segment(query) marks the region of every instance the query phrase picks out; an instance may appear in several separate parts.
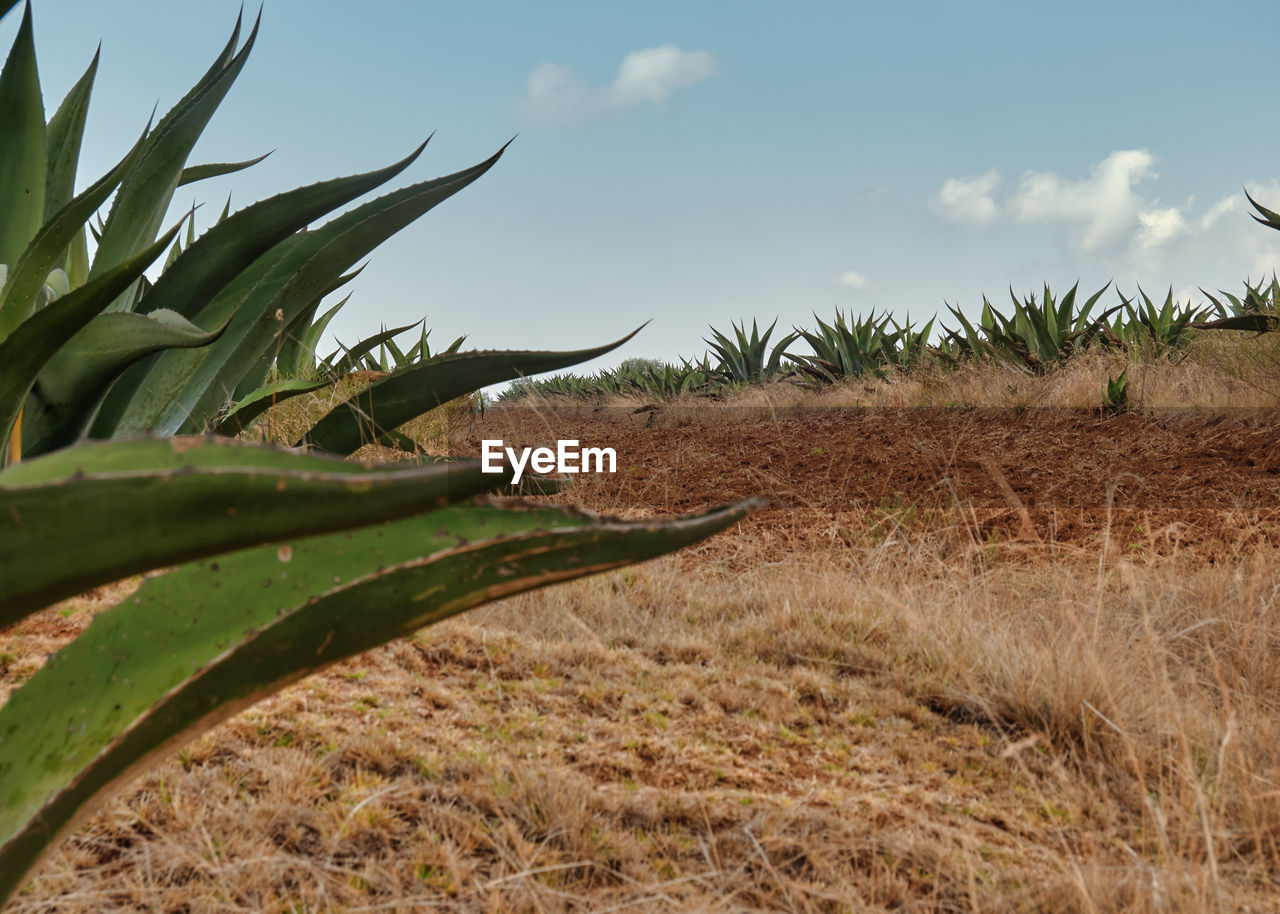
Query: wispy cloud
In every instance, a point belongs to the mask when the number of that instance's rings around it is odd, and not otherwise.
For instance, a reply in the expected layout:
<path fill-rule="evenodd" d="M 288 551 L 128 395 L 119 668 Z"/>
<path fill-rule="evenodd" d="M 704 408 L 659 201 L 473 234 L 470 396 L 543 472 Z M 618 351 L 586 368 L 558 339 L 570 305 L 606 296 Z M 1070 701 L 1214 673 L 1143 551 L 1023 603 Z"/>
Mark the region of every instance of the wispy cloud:
<path fill-rule="evenodd" d="M 1224 216 L 1230 213 L 1243 210 L 1246 202 L 1243 194 L 1236 194 L 1224 198 L 1212 206 L 1200 220 L 1200 228 L 1204 230 L 1210 229 Z"/>
<path fill-rule="evenodd" d="M 588 91 L 578 82 L 567 68 L 553 63 L 541 63 L 529 75 L 526 86 L 527 92 L 525 101 L 526 113 L 539 120 L 555 120 L 571 118 L 583 109 L 589 96 Z"/>
<path fill-rule="evenodd" d="M 612 83 L 608 87 L 592 88 L 579 81 L 568 68 L 556 63 L 542 63 L 533 69 L 526 81 L 526 94 L 523 106 L 525 115 L 537 121 L 563 121 L 641 104 L 661 104 L 677 91 L 713 76 L 717 66 L 714 56 L 706 51 L 684 51 L 674 45 L 668 44 L 629 53 L 623 60 Z"/>
<path fill-rule="evenodd" d="M 998 213 L 998 206 L 991 195 L 999 184 L 1000 178 L 997 169 L 992 169 L 984 174 L 970 177 L 946 180 L 934 201 L 935 208 L 949 219 L 956 222 L 982 224 L 990 222 Z"/>
<path fill-rule="evenodd" d="M 861 289 L 866 285 L 866 281 L 865 277 L 854 271 L 850 270 L 843 273 L 837 278 L 837 282 L 848 286 L 854 289 Z"/>

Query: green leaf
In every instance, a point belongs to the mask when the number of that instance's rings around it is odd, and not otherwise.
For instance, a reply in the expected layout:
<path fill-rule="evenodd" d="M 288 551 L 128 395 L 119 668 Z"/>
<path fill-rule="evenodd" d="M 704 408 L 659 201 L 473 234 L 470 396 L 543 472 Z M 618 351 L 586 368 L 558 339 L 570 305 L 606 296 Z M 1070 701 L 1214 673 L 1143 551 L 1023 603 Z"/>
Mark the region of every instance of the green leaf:
<path fill-rule="evenodd" d="M 348 348 L 339 343 L 345 351 L 344 357 L 332 366 L 332 372 L 340 376 L 360 369 L 362 358 L 376 348 L 383 345 L 391 338 L 425 321 L 416 321 L 413 323 L 389 330 L 385 329 L 361 341 L 352 347 Z"/>
<path fill-rule="evenodd" d="M 747 502 L 672 521 L 623 522 L 552 508 L 516 510 L 485 506 L 458 506 L 382 527 L 249 550 L 189 565 L 148 581 L 126 602 L 99 615 L 80 637 L 54 657 L 0 708 L 0 779 L 5 784 L 0 819 L 0 898 L 16 890 L 42 853 L 151 758 L 311 672 L 494 599 L 630 564 L 698 541 L 740 520 L 756 502 Z"/>
<path fill-rule="evenodd" d="M 1256 333 L 1272 332 L 1280 329 L 1280 315 L 1261 313 L 1246 313 L 1207 322 L 1196 322 L 1191 325 L 1197 329 L 1252 331 Z"/>
<path fill-rule="evenodd" d="M 193 348 L 207 345 L 216 339 L 226 327 L 204 331 L 173 311 L 159 310 L 144 315 L 132 312 L 108 312 L 97 315 L 54 354 L 40 373 L 29 395 L 24 412 L 23 438 L 24 456 L 36 455 L 71 444 L 85 432 L 112 381 L 131 364 L 155 352 L 173 348 Z"/>
<path fill-rule="evenodd" d="M 94 434 L 126 435 L 154 431 L 161 434 L 198 431 L 247 374 L 275 352 L 278 335 L 349 267 L 387 238 L 482 175 L 498 160 L 506 145 L 488 160 L 461 172 L 399 189 L 336 217 L 317 230 L 293 235 L 245 272 L 197 315 L 188 314 L 196 323 L 209 327 L 232 316 L 230 329 L 216 344 L 198 352 L 161 354 L 145 380 L 154 393 L 129 403 L 110 432 L 95 427 Z"/>
<path fill-rule="evenodd" d="M 0 472 L 0 579 L 6 583 L 0 598 L 0 628 L 31 612 L 92 587 L 155 568 L 282 538 L 354 527 L 412 515 L 509 483 L 510 474 L 482 474 L 476 460 L 429 466 L 393 464 L 376 467 L 216 438 L 141 439 L 81 445 L 21 463 Z"/>
<path fill-rule="evenodd" d="M 1250 214 L 1256 221 L 1271 228 L 1280 230 L 1280 214 L 1263 206 L 1253 199 L 1246 189 L 1245 192 L 1247 198 L 1251 204 L 1262 215 Z"/>
<path fill-rule="evenodd" d="M 214 163 L 185 167 L 182 171 L 179 179 L 178 186 L 182 186 L 202 180 L 237 172 L 248 168 L 264 160 L 272 153 L 269 152 L 260 156 L 244 161 L 229 163 Z"/>
<path fill-rule="evenodd" d="M 287 192 L 254 204 L 217 223 L 191 245 L 158 280 L 147 296 L 148 307 L 174 310 L 201 326 L 220 326 L 245 311 L 245 297 L 251 293 L 255 279 L 316 233 L 296 231 L 306 224 L 391 179 L 410 165 L 425 147 L 425 142 L 403 159 L 387 167 L 359 175 L 335 179 Z M 194 384 L 213 406 L 200 416 L 202 421 L 233 393 L 238 378 L 219 384 L 211 395 L 208 387 L 220 380 L 215 373 L 207 382 L 190 382 L 205 361 L 206 355 L 169 353 L 144 370 L 130 373 L 110 394 L 93 434 L 98 437 L 146 433 L 155 430 L 168 434 L 177 431 L 176 422 L 160 430 L 159 416 L 173 405 L 185 382 Z M 245 313 L 240 323 L 255 323 L 264 313 Z"/>
<path fill-rule="evenodd" d="M 0 446 L 6 447 L 24 401 L 37 376 L 51 357 L 70 337 L 107 306 L 122 290 L 127 289 L 164 250 L 181 226 L 181 222 L 148 248 L 101 276 L 41 309 L 21 324 L 0 343 Z"/>
<path fill-rule="evenodd" d="M 68 93 L 49 122 L 46 129 L 47 159 L 46 185 L 43 217 L 46 221 L 72 199 L 84 129 L 99 58 L 99 48 L 85 72 Z"/>
<path fill-rule="evenodd" d="M 109 172 L 64 206 L 44 223 L 18 259 L 0 298 L 0 340 L 33 312 L 40 288 L 50 271 L 66 260 L 66 250 L 79 237 L 83 243 L 83 226 L 110 195 L 139 153 L 147 133 L 145 128 L 143 134 L 128 154 Z M 87 279 L 87 274 L 75 278 Z M 83 282 L 72 282 L 79 287 Z"/>
<path fill-rule="evenodd" d="M 286 377 L 296 377 L 317 369 L 316 349 L 319 341 L 331 320 L 349 301 L 353 293 L 349 293 L 313 322 L 315 308 L 308 313 L 304 311 L 294 323 L 294 328 L 286 333 L 276 358 L 277 370 Z"/>
<path fill-rule="evenodd" d="M 232 39 L 219 58 L 200 80 L 157 125 L 150 135 L 137 161 L 123 180 L 105 224 L 90 275 L 98 276 L 149 243 L 156 235 L 181 177 L 186 158 L 242 68 L 255 42 L 258 26 L 256 22 L 242 49 L 232 56 L 241 25 L 238 18 Z M 130 300 L 122 295 L 112 310 L 118 310 Z"/>
<path fill-rule="evenodd" d="M 591 360 L 621 346 L 642 329 L 642 327 L 613 343 L 594 348 L 563 352 L 529 351 L 476 351 L 441 355 L 399 370 L 381 379 L 332 409 L 296 445 L 307 444 L 335 454 L 350 454 L 382 433 L 393 430 L 413 418 L 455 398 L 487 386 L 523 376 L 550 371 Z"/>
<path fill-rule="evenodd" d="M 251 425 L 256 418 L 278 403 L 293 397 L 313 392 L 334 383 L 330 377 L 312 380 L 300 379 L 286 379 L 261 387 L 242 398 L 219 420 L 214 423 L 212 430 L 223 435 L 238 435 Z"/>
<path fill-rule="evenodd" d="M 4 126 L 0 140 L 0 263 L 13 265 L 43 222 L 46 166 L 46 135 L 42 99 L 34 47 L 31 7 L 28 3 L 13 45 L 0 76 L 0 125 Z"/>

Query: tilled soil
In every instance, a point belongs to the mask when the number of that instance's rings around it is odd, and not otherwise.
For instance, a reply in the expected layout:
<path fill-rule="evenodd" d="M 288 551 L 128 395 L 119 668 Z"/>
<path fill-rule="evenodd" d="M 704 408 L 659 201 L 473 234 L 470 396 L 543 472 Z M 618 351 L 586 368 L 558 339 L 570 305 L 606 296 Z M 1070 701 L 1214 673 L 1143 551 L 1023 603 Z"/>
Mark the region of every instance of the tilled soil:
<path fill-rule="evenodd" d="M 1193 551 L 1208 559 L 1254 542 L 1280 542 L 1280 425 L 1274 416 L 1173 411 L 1151 416 L 1061 410 L 923 409 L 770 409 L 731 407 L 645 409 L 545 406 L 492 408 L 470 431 L 459 452 L 479 455 L 482 440 L 501 438 L 507 447 L 555 446 L 557 439 L 577 439 L 582 447 L 611 447 L 617 452 L 617 473 L 575 476 L 566 497 L 589 509 L 613 513 L 678 513 L 751 495 L 769 495 L 774 505 L 751 521 L 756 529 L 785 526 L 798 536 L 846 537 L 891 523 L 941 522 L 961 525 L 973 536 L 1095 547 L 1101 535 L 1113 536 L 1155 552 Z"/>

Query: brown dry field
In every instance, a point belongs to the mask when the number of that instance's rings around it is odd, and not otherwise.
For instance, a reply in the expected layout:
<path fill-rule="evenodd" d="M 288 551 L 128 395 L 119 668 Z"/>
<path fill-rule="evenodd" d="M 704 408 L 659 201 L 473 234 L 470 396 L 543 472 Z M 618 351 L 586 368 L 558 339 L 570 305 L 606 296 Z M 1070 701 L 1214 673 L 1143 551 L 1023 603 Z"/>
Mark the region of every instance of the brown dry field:
<path fill-rule="evenodd" d="M 779 396 L 776 401 L 646 409 L 550 403 L 492 410 L 454 435 L 455 450 L 476 455 L 482 437 L 528 446 L 566 438 L 617 449 L 617 474 L 579 477 L 556 500 L 627 517 L 671 514 L 760 493 L 773 503 L 704 545 L 634 568 L 509 599 L 332 668 L 237 716 L 158 766 L 76 832 L 6 911 L 752 911 L 1125 912 L 1280 911 L 1280 422 L 1273 411 L 1211 412 L 1170 409 L 1107 418 L 1083 409 L 832 407 Z M 131 586 L 127 582 L 51 609 L 0 636 L 6 692 Z"/>

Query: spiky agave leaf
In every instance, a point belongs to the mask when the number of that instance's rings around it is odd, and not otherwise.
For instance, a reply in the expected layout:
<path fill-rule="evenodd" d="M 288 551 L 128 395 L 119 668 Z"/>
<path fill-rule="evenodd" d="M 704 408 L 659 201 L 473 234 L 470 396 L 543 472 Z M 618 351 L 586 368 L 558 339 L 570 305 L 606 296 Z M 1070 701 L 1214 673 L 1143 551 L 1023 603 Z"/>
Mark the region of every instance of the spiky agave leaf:
<path fill-rule="evenodd" d="M 757 502 L 743 502 L 677 520 L 628 522 L 587 516 L 567 509 L 470 506 L 444 509 L 382 527 L 273 544 L 187 565 L 148 581 L 126 602 L 97 616 L 85 632 L 51 660 L 0 709 L 0 775 L 7 801 L 0 810 L 0 899 L 16 889 L 44 851 L 158 754 L 313 671 L 488 601 L 527 590 L 623 566 L 694 543 L 740 520 Z"/>

